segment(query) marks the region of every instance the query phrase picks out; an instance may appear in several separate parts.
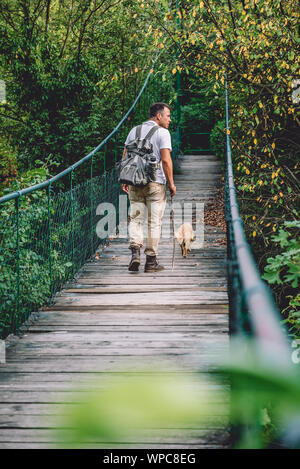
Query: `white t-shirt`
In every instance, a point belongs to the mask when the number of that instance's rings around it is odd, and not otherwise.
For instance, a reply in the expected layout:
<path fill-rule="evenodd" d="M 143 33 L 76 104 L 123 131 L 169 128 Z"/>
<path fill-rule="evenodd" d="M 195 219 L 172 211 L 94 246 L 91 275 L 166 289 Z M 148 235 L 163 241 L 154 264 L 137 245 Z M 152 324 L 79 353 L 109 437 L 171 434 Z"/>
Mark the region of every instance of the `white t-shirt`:
<path fill-rule="evenodd" d="M 150 139 L 153 146 L 153 153 L 156 158 L 157 162 L 161 162 L 157 172 L 156 182 L 163 184 L 166 184 L 166 178 L 162 167 L 160 150 L 166 148 L 172 151 L 170 132 L 165 128 L 159 126 L 154 120 L 149 120 L 142 124 L 141 134 L 141 138 L 144 138 L 152 127 L 156 124 L 159 128 Z M 135 139 L 136 131 L 136 127 L 134 127 L 129 133 L 126 139 L 125 144 L 126 145 L 131 141 Z"/>

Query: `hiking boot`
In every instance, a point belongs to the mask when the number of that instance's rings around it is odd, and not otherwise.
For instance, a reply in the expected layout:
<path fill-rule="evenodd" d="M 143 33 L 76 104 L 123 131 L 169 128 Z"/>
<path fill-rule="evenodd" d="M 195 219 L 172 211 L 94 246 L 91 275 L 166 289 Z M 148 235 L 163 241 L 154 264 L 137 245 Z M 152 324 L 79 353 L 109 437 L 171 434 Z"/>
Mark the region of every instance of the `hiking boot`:
<path fill-rule="evenodd" d="M 164 267 L 158 263 L 156 256 L 150 256 L 146 255 L 146 262 L 144 272 L 156 272 L 164 270 Z"/>
<path fill-rule="evenodd" d="M 139 270 L 140 262 L 140 248 L 138 247 L 131 247 L 132 255 L 131 261 L 130 262 L 128 268 L 129 271 L 137 271 Z"/>

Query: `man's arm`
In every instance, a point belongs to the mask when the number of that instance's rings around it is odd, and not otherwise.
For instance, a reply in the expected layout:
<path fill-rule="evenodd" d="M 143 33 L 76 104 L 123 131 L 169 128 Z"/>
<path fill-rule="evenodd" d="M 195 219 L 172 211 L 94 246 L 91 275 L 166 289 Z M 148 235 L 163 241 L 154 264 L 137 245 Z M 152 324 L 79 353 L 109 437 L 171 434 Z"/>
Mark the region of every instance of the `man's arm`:
<path fill-rule="evenodd" d="M 173 174 L 173 166 L 170 149 L 166 148 L 164 148 L 160 150 L 161 158 L 163 170 L 167 180 L 171 196 L 172 197 L 174 197 L 176 193 L 176 186 L 174 185 Z"/>
<path fill-rule="evenodd" d="M 129 185 L 127 184 L 122 184 L 122 190 L 128 194 L 129 194 Z M 124 147 L 122 158 L 124 158 L 127 152 L 126 147 Z"/>

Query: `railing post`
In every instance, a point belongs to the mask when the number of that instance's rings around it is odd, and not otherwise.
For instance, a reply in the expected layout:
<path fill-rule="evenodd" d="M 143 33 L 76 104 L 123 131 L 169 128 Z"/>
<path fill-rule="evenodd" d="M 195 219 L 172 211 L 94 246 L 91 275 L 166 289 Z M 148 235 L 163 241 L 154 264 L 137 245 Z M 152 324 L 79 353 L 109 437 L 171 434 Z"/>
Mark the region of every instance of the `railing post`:
<path fill-rule="evenodd" d="M 48 188 L 48 221 L 49 241 L 49 247 L 48 245 L 49 253 L 49 265 L 50 285 L 50 299 L 52 298 L 53 294 L 53 276 L 52 255 L 52 243 L 51 222 L 51 183 L 50 181 Z"/>
<path fill-rule="evenodd" d="M 15 314 L 19 319 L 20 309 L 20 246 L 19 225 L 19 212 L 20 196 L 18 196 L 15 200 L 16 213 L 17 219 L 17 237 L 16 244 L 17 250 L 16 254 L 17 258 L 17 309 L 12 319 L 12 322 L 11 327 L 14 332 L 16 325 L 17 322 Z"/>
<path fill-rule="evenodd" d="M 91 257 L 93 254 L 94 249 L 93 242 L 93 155 L 91 159 L 90 172 L 90 232 L 91 252 Z"/>
<path fill-rule="evenodd" d="M 114 162 L 116 165 L 117 159 L 117 150 L 118 152 L 117 147 L 117 139 L 118 138 L 114 137 Z"/>
<path fill-rule="evenodd" d="M 74 275 L 75 270 L 74 259 L 75 261 L 74 250 L 74 206 L 73 183 L 73 168 L 70 173 L 70 194 L 71 214 L 71 228 L 72 248 L 72 274 Z"/>
<path fill-rule="evenodd" d="M 114 140 L 114 165 L 113 172 L 114 170 L 114 175 L 115 183 L 114 181 L 115 191 L 115 211 L 117 218 L 118 216 L 118 200 L 119 186 L 118 182 L 116 166 L 117 158 L 117 140 L 115 135 Z"/>
<path fill-rule="evenodd" d="M 104 150 L 104 188 L 105 200 L 106 198 L 106 145 L 105 143 Z"/>

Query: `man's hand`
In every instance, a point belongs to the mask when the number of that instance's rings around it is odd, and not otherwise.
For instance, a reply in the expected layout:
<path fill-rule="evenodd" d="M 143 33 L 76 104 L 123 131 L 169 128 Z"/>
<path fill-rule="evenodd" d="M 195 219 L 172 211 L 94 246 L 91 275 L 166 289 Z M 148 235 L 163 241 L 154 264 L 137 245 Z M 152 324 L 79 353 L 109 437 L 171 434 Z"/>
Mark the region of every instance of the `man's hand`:
<path fill-rule="evenodd" d="M 173 176 L 173 166 L 170 149 L 165 148 L 160 150 L 163 170 L 167 180 L 169 189 L 170 190 L 170 194 L 172 198 L 175 196 L 176 192 L 176 186 L 174 185 Z"/>
<path fill-rule="evenodd" d="M 129 184 L 122 184 L 122 190 L 128 194 L 129 194 Z"/>
<path fill-rule="evenodd" d="M 169 187 L 171 198 L 173 198 L 175 196 L 176 192 L 176 186 L 174 184 L 170 185 L 169 183 Z"/>

